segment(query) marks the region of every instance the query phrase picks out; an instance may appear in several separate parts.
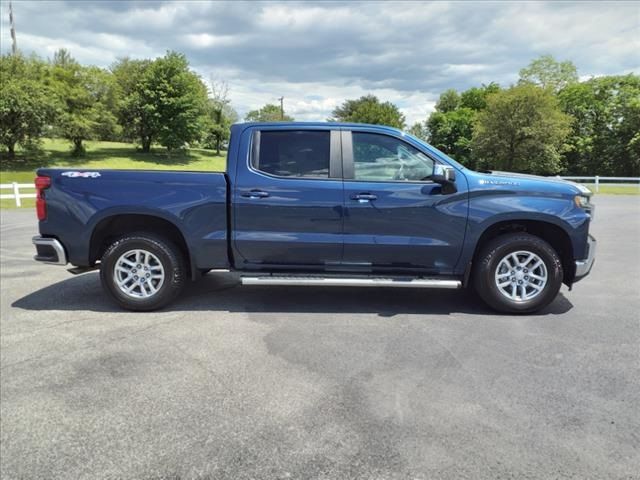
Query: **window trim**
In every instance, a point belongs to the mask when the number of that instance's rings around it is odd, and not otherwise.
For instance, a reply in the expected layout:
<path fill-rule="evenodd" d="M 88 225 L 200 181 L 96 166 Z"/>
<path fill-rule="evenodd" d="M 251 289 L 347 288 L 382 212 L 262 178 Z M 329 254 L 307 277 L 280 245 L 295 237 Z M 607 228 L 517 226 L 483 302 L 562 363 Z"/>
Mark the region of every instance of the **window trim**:
<path fill-rule="evenodd" d="M 342 178 L 346 181 L 368 183 L 386 183 L 409 184 L 434 184 L 433 180 L 377 180 L 355 179 L 355 167 L 353 153 L 353 133 L 363 133 L 373 135 L 379 135 L 388 137 L 398 141 L 418 151 L 433 161 L 435 164 L 443 164 L 432 155 L 416 147 L 410 143 L 396 136 L 385 133 L 363 130 L 342 130 L 342 153 L 344 177 Z"/>
<path fill-rule="evenodd" d="M 251 134 L 249 153 L 247 160 L 247 164 L 248 170 L 252 173 L 276 179 L 289 180 L 330 181 L 342 180 L 342 162 L 341 153 L 340 131 L 328 128 L 259 128 L 254 130 Z M 254 166 L 254 157 L 259 159 L 260 149 L 260 139 L 262 131 L 291 132 L 325 132 L 330 134 L 329 151 L 329 171 L 327 177 L 291 176 L 282 176 L 273 174 L 259 169 Z"/>

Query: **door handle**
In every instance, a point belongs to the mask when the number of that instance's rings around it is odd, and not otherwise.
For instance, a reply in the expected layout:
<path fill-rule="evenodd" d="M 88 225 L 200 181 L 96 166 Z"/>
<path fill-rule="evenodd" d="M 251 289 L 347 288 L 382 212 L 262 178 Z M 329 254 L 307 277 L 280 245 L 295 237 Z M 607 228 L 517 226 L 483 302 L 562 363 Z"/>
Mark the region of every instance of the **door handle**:
<path fill-rule="evenodd" d="M 372 201 L 377 199 L 377 196 L 373 194 L 367 193 L 358 193 L 360 194 L 355 194 L 351 195 L 351 199 L 359 201 L 361 203 Z"/>
<path fill-rule="evenodd" d="M 252 190 L 248 192 L 246 192 L 241 194 L 242 197 L 253 198 L 264 198 L 269 197 L 270 193 L 260 190 Z"/>

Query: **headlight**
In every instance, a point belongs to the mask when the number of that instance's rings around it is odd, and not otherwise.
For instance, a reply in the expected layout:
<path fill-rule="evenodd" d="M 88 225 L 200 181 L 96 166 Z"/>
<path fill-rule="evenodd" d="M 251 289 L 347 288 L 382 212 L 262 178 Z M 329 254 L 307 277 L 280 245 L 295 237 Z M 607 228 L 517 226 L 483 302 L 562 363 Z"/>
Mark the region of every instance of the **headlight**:
<path fill-rule="evenodd" d="M 590 203 L 590 197 L 582 195 L 577 195 L 574 197 L 574 201 L 577 207 L 587 210 L 589 210 L 591 206 Z"/>
<path fill-rule="evenodd" d="M 594 205 L 590 203 L 590 196 L 582 195 L 577 195 L 574 197 L 574 201 L 577 207 L 583 210 L 590 216 L 592 221 L 594 219 L 595 207 Z"/>

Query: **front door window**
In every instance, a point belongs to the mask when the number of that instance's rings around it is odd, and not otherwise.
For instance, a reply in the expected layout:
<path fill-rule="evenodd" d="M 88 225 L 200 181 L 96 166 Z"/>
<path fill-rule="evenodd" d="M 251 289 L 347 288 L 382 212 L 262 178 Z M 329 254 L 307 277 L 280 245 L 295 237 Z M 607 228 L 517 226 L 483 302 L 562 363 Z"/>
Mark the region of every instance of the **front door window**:
<path fill-rule="evenodd" d="M 352 136 L 353 142 L 354 180 L 373 181 L 426 181 L 433 173 L 434 161 L 410 145 L 398 139 L 384 135 L 359 132 L 353 132 Z"/>

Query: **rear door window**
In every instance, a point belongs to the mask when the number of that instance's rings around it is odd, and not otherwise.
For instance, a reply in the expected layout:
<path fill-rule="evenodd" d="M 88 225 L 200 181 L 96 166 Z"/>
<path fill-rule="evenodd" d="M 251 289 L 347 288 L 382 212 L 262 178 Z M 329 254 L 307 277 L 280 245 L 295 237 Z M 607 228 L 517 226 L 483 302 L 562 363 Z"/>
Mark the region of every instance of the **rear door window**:
<path fill-rule="evenodd" d="M 271 175 L 282 177 L 307 178 L 329 178 L 330 154 L 330 131 L 308 131 L 302 130 L 272 131 L 264 130 L 254 137 L 255 143 L 252 154 L 252 168 Z"/>

